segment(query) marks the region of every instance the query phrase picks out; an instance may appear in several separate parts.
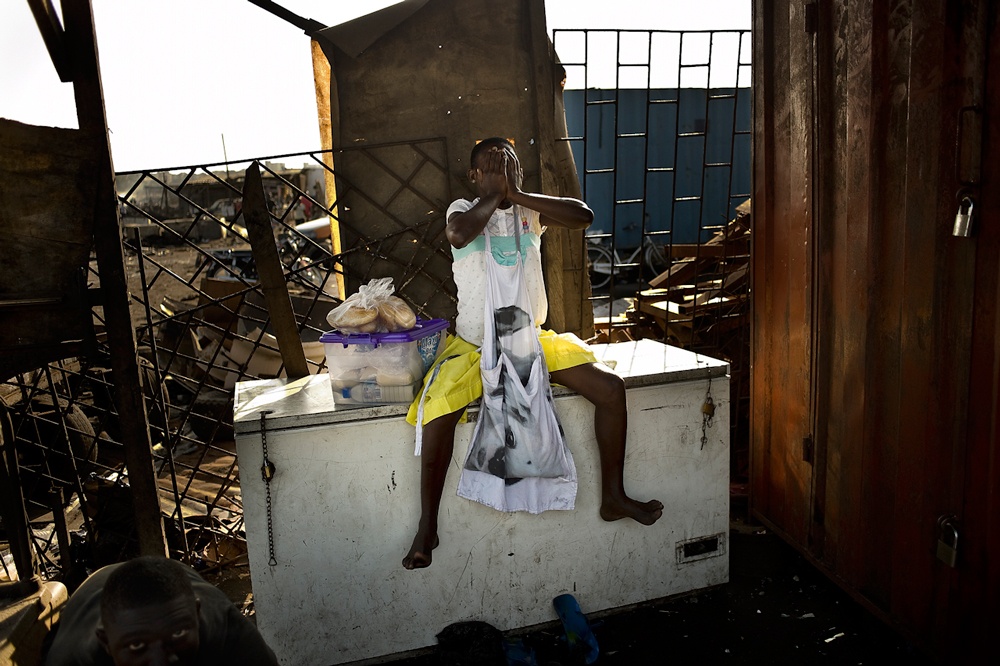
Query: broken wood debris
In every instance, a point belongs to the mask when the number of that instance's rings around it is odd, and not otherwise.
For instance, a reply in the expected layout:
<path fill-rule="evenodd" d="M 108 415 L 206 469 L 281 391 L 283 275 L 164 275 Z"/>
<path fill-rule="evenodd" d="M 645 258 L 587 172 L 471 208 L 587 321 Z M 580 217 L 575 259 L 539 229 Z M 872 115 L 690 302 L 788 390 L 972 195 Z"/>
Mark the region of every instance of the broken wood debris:
<path fill-rule="evenodd" d="M 675 260 L 670 267 L 649 282 L 650 288 L 639 292 L 634 309 L 626 313 L 626 319 L 639 327 L 653 327 L 670 343 L 687 348 L 697 348 L 725 359 L 731 359 L 736 351 L 730 347 L 746 337 L 738 334 L 742 328 L 749 325 L 750 199 L 737 206 L 737 216 L 702 245 L 674 245 L 672 252 Z"/>

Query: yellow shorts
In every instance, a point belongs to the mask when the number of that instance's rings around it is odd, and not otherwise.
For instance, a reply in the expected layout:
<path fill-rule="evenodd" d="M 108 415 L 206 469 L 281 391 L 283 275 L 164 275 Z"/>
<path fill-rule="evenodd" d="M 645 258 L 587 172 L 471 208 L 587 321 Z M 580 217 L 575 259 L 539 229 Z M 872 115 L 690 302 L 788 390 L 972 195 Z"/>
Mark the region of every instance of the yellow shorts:
<path fill-rule="evenodd" d="M 424 404 L 423 425 L 441 416 L 462 410 L 482 395 L 480 364 L 481 355 L 477 347 L 457 336 L 449 335 L 444 349 L 439 355 L 439 360 L 435 365 L 443 365 L 427 394 Z M 539 338 L 549 373 L 598 361 L 587 345 L 572 333 L 556 333 L 546 330 L 540 330 Z M 412 426 L 416 424 L 420 397 L 424 391 L 422 387 L 408 411 L 407 420 Z M 424 378 L 425 383 L 434 371 L 433 366 Z"/>

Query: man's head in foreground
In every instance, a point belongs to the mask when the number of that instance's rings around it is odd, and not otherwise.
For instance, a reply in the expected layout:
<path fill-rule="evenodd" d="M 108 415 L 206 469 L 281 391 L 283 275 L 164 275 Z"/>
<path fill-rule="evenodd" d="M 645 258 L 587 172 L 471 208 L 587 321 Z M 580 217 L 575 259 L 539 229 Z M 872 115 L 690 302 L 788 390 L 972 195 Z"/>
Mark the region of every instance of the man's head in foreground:
<path fill-rule="evenodd" d="M 101 600 L 101 625 L 97 630 L 97 636 L 116 666 L 124 666 L 195 663 L 199 647 L 199 601 L 195 595 L 183 564 L 161 557 L 142 557 L 125 562 L 110 575 L 104 587 Z"/>

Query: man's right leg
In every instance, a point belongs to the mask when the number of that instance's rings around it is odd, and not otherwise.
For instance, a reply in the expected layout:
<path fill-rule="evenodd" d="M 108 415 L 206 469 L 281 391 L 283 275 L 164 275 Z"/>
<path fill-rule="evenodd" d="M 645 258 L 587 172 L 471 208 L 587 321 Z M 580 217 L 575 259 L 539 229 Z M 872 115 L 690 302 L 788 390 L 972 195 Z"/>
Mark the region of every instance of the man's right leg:
<path fill-rule="evenodd" d="M 432 563 L 432 551 L 438 544 L 438 513 L 445 480 L 453 452 L 455 428 L 459 422 L 463 409 L 431 420 L 423 428 L 423 439 L 421 455 L 421 471 L 420 494 L 421 514 L 417 531 L 409 551 L 402 561 L 403 567 L 407 569 L 425 568 Z"/>

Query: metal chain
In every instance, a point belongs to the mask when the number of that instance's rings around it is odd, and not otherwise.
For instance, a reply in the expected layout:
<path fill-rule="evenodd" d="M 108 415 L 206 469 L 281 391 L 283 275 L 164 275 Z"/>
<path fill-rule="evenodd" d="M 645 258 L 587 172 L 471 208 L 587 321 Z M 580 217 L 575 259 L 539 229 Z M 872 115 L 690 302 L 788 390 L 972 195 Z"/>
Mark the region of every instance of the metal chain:
<path fill-rule="evenodd" d="M 711 393 L 712 378 L 709 376 L 708 381 L 708 385 L 704 402 L 702 408 L 703 419 L 702 424 L 701 449 L 703 450 L 708 440 L 707 433 L 707 429 L 713 427 L 715 409 L 715 405 Z"/>
<path fill-rule="evenodd" d="M 269 566 L 276 566 L 277 562 L 275 557 L 274 546 L 272 511 L 272 503 L 270 483 L 276 471 L 275 465 L 270 461 L 268 456 L 266 422 L 266 415 L 273 412 L 270 410 L 264 410 L 260 412 L 260 425 L 263 460 L 261 470 L 262 478 L 265 484 L 266 496 L 266 509 L 269 556 Z"/>

